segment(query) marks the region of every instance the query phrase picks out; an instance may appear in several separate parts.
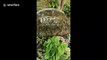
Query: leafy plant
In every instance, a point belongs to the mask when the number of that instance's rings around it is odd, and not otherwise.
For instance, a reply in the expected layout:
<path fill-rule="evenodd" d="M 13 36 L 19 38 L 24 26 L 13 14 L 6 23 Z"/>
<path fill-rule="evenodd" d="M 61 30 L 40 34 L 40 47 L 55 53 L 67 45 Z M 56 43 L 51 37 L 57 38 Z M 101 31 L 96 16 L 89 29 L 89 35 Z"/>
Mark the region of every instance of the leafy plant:
<path fill-rule="evenodd" d="M 67 3 L 66 6 L 65 4 L 63 10 L 67 16 L 70 16 L 70 7 Z"/>
<path fill-rule="evenodd" d="M 49 7 L 54 8 L 56 7 L 57 1 L 58 0 L 51 0 L 49 4 Z"/>
<path fill-rule="evenodd" d="M 45 42 L 43 45 L 44 45 L 45 50 L 44 55 L 44 59 L 47 60 L 57 60 L 61 59 L 61 56 L 65 57 L 63 56 L 65 56 L 67 60 L 69 55 L 64 54 L 66 53 L 66 49 L 68 48 L 68 43 L 62 42 L 60 42 L 59 38 L 57 36 L 53 36 L 55 37 L 50 38 L 46 41 Z"/>

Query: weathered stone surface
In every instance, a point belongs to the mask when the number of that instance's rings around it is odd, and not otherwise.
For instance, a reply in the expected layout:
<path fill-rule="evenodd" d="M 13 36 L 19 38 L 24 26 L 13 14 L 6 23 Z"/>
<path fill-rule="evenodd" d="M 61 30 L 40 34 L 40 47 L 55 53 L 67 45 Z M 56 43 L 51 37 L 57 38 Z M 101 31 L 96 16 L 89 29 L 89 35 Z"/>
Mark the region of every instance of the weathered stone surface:
<path fill-rule="evenodd" d="M 37 21 L 36 19 L 37 23 L 37 36 L 41 36 L 39 37 L 44 36 L 52 36 L 55 35 L 53 36 L 57 35 L 58 36 L 68 34 L 70 33 L 70 20 L 68 19 L 67 18 L 64 13 L 64 12 L 61 11 L 54 8 L 46 8 L 37 12 Z"/>

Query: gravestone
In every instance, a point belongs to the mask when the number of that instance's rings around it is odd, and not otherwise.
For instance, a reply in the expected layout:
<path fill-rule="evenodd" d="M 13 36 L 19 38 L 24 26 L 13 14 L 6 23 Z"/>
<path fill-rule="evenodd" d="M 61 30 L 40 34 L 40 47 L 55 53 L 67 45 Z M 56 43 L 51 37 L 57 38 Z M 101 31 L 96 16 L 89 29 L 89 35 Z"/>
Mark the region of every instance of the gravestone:
<path fill-rule="evenodd" d="M 70 32 L 70 21 L 65 15 L 63 11 L 53 8 L 46 8 L 42 10 L 39 10 L 37 13 L 37 21 L 36 19 L 37 25 L 37 35 L 38 37 L 47 36 L 61 36 L 67 34 L 71 33 Z"/>

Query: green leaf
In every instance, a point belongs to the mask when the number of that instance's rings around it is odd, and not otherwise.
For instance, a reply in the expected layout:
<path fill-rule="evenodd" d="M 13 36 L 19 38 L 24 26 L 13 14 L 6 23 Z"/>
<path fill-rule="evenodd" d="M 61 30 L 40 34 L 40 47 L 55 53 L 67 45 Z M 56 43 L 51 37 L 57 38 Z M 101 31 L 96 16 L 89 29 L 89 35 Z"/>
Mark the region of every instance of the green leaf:
<path fill-rule="evenodd" d="M 59 60 L 60 56 L 57 54 L 56 53 L 55 59 L 58 60 Z"/>
<path fill-rule="evenodd" d="M 55 56 L 52 56 L 52 60 L 55 60 Z"/>
<path fill-rule="evenodd" d="M 55 5 L 53 1 L 52 4 L 53 9 Z"/>
<path fill-rule="evenodd" d="M 61 45 L 64 49 L 68 47 L 68 43 L 62 42 Z"/>
<path fill-rule="evenodd" d="M 49 38 L 48 41 L 49 45 L 51 42 L 51 40 Z"/>
<path fill-rule="evenodd" d="M 63 55 L 64 53 L 64 49 L 61 45 L 59 48 L 58 46 L 58 53 L 59 55 Z"/>
<path fill-rule="evenodd" d="M 51 41 L 52 40 L 48 39 L 46 47 L 48 48 L 51 43 Z"/>
<path fill-rule="evenodd" d="M 57 50 L 53 47 L 50 51 L 49 54 L 50 52 L 50 56 L 54 56 L 56 52 L 55 50 Z"/>
<path fill-rule="evenodd" d="M 52 44 L 50 44 L 49 49 L 52 49 Z"/>
<path fill-rule="evenodd" d="M 58 51 L 57 47 L 54 47 L 52 51 L 52 56 L 55 56 L 56 55 Z"/>
<path fill-rule="evenodd" d="M 49 58 L 49 54 L 47 53 L 46 52 L 44 58 L 47 59 Z"/>
<path fill-rule="evenodd" d="M 46 52 L 50 53 L 49 52 L 51 51 L 52 47 L 51 43 L 50 45 L 47 49 L 46 47 Z"/>
<path fill-rule="evenodd" d="M 57 36 L 56 38 L 55 36 L 54 41 L 56 46 L 58 46 L 60 43 Z"/>
<path fill-rule="evenodd" d="M 61 58 L 65 60 L 66 58 L 67 60 L 69 56 L 65 55 L 62 55 Z"/>
<path fill-rule="evenodd" d="M 55 51 L 50 51 L 52 52 L 51 56 L 54 56 L 55 55 Z"/>
<path fill-rule="evenodd" d="M 51 7 L 51 4 L 49 2 L 49 7 Z"/>

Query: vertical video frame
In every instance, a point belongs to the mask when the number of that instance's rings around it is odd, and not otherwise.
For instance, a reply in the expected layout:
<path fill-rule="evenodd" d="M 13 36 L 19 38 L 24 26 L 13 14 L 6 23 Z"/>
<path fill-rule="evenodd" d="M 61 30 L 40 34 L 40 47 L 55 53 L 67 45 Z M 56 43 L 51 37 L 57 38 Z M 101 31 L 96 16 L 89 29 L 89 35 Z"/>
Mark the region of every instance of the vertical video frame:
<path fill-rule="evenodd" d="M 71 17 L 70 16 L 70 4 L 71 6 L 70 1 L 72 0 L 37 0 L 36 7 L 37 5 L 37 13 L 36 11 L 37 18 L 36 20 L 37 26 L 36 30 L 37 32 L 36 36 L 37 40 L 36 39 L 37 49 L 36 47 L 37 51 L 37 54 L 36 59 L 39 60 L 70 60 L 71 58 L 71 56 L 70 51 L 71 53 L 70 44 L 71 43 L 70 40 L 71 40 L 70 37 L 71 37 L 70 30 L 71 29 L 70 26 L 71 25 L 70 22 Z"/>

